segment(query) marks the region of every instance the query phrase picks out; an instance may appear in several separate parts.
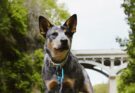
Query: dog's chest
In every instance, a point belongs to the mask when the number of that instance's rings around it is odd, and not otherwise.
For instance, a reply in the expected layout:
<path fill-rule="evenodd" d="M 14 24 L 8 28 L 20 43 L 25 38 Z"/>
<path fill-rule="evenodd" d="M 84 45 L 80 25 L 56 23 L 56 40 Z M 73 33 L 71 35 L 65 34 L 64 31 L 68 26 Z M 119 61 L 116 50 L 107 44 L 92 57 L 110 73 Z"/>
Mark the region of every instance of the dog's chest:
<path fill-rule="evenodd" d="M 76 59 L 72 58 L 72 55 L 71 58 L 69 57 L 70 58 L 69 61 L 66 62 L 62 68 L 64 71 L 64 80 L 63 78 L 62 83 L 63 87 L 70 88 L 72 89 L 76 86 L 79 88 L 83 85 L 84 77 L 83 78 L 82 68 L 80 64 L 78 63 Z M 57 67 L 54 66 L 50 64 L 50 63 L 46 58 L 45 62 L 46 62 L 43 69 L 43 76 L 47 89 L 49 90 L 53 89 L 58 86 L 59 82 L 60 81 L 56 78 L 58 77 L 57 74 L 58 73 L 62 74 L 60 73 L 62 73 L 61 70 L 58 72 Z"/>
<path fill-rule="evenodd" d="M 70 75 L 68 71 L 64 69 L 64 73 L 65 72 L 63 77 L 64 77 L 62 81 L 62 82 L 59 81 L 58 78 L 57 73 L 58 73 L 62 74 L 61 73 L 60 71 L 59 73 L 56 67 L 47 67 L 45 79 L 45 82 L 48 89 L 50 90 L 56 87 L 57 86 L 61 83 L 62 83 L 62 84 L 64 87 L 73 88 L 75 84 L 75 80 L 76 81 L 73 77 L 72 79 L 71 73 Z"/>
<path fill-rule="evenodd" d="M 58 77 L 57 74 L 58 73 L 62 74 L 61 73 L 60 71 L 59 73 L 56 67 L 47 66 L 47 63 L 44 69 L 45 70 L 44 73 L 45 71 L 44 75 L 45 74 L 44 78 L 47 88 L 50 90 L 56 87 L 59 83 L 58 79 L 56 78 Z M 73 68 L 66 66 L 62 69 L 64 69 L 64 77 L 62 81 L 62 85 L 65 87 L 72 88 L 75 86 L 76 81 L 77 81 L 75 77 L 77 77 L 77 73 L 75 72 Z"/>

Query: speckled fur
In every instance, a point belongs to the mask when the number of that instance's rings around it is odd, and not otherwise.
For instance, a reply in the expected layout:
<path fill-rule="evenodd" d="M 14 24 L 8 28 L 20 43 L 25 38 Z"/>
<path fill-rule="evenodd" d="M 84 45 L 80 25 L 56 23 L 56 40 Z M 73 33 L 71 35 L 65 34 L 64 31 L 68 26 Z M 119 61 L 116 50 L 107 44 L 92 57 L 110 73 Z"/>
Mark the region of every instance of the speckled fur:
<path fill-rule="evenodd" d="M 81 64 L 79 64 L 77 59 L 70 51 L 70 49 L 72 41 L 72 36 L 75 31 L 76 27 L 76 22 L 77 20 L 76 15 L 73 15 L 64 23 L 67 24 L 59 28 L 54 26 L 50 24 L 48 20 L 42 17 L 39 18 L 39 22 L 40 30 L 43 35 L 46 39 L 45 50 L 46 51 L 44 59 L 44 65 L 42 71 L 43 78 L 45 85 L 45 93 L 59 93 L 58 86 L 58 82 L 56 78 L 57 77 L 56 72 L 56 66 L 54 65 L 52 65 L 52 61 L 54 61 L 54 63 L 62 63 L 64 59 L 64 64 L 62 64 L 62 68 L 64 69 L 64 79 L 63 81 L 61 93 L 93 93 L 92 84 L 91 86 L 90 80 L 84 68 Z M 58 40 L 64 39 L 63 38 L 67 40 L 68 41 L 66 46 L 69 48 L 61 51 L 60 52 L 58 47 L 58 51 L 53 49 L 57 48 L 57 46 L 60 47 L 61 47 L 61 44 Z M 54 29 L 58 29 L 54 31 L 56 31 L 58 36 L 54 38 L 51 38 L 51 34 Z M 55 43 L 55 46 L 53 46 L 52 42 L 54 42 L 54 41 L 58 43 Z M 68 31 L 69 31 L 69 33 L 68 35 L 64 34 Z M 56 38 L 59 39 L 57 40 L 55 40 Z M 65 27 L 64 29 L 62 28 Z M 60 35 L 58 34 L 61 33 Z M 57 53 L 54 53 L 55 52 Z"/>

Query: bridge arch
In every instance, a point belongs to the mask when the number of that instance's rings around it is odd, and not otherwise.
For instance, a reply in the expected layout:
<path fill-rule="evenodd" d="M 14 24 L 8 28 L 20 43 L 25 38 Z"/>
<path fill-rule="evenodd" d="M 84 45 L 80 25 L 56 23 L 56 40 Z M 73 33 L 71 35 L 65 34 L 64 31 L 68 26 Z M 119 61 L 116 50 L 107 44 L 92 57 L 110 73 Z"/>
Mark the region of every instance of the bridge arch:
<path fill-rule="evenodd" d="M 109 93 L 112 93 L 113 90 L 113 93 L 117 93 L 116 82 L 116 78 L 119 73 L 122 69 L 126 68 L 128 63 L 127 59 L 127 55 L 126 52 L 118 49 L 111 49 L 109 50 L 74 50 L 73 53 L 76 57 L 77 56 L 79 63 L 83 65 L 86 68 L 94 70 L 104 75 L 109 78 Z M 103 70 L 101 70 L 96 68 L 100 68 Z"/>
<path fill-rule="evenodd" d="M 102 74 L 108 78 L 109 76 L 107 73 L 99 69 L 94 68 L 94 65 L 83 63 L 81 63 L 85 68 L 90 69 L 91 69 L 98 72 Z"/>

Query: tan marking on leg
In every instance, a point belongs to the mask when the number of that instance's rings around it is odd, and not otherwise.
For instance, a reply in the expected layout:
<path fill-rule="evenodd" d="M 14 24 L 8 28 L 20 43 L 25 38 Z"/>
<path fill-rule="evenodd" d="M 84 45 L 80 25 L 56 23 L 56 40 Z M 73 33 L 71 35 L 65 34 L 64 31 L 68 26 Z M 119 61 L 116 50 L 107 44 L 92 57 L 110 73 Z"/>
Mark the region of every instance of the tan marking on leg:
<path fill-rule="evenodd" d="M 72 88 L 74 87 L 75 80 L 74 79 L 66 78 L 64 81 L 64 86 Z"/>
<path fill-rule="evenodd" d="M 47 84 L 48 91 L 49 90 L 54 89 L 58 84 L 56 80 L 51 80 L 46 82 Z"/>

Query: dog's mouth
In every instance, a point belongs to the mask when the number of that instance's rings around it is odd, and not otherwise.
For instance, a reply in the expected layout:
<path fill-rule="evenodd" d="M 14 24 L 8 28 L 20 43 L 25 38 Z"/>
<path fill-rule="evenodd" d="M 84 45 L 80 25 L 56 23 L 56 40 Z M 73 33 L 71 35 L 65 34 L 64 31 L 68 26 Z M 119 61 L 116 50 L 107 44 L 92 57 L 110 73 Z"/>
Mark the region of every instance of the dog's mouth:
<path fill-rule="evenodd" d="M 64 51 L 69 49 L 69 47 L 67 46 L 61 45 L 63 46 L 61 46 L 57 48 L 55 48 L 55 50 L 60 51 Z"/>

